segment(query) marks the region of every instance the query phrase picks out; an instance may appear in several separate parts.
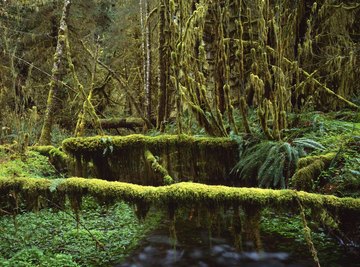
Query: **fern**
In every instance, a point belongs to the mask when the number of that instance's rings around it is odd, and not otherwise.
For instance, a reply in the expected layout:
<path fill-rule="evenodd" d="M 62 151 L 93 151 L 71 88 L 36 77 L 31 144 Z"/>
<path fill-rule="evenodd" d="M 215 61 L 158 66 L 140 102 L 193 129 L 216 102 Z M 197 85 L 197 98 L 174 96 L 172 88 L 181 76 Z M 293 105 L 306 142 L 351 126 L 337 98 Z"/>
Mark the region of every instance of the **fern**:
<path fill-rule="evenodd" d="M 248 182 L 252 185 L 251 183 L 254 177 L 257 177 L 257 173 L 262 164 L 266 159 L 267 154 L 269 150 L 273 146 L 272 142 L 262 142 L 251 147 L 246 150 L 240 158 L 238 162 L 234 167 L 232 171 L 234 173 L 246 182 Z"/>
<path fill-rule="evenodd" d="M 243 146 L 241 146 L 242 155 L 232 171 L 249 186 L 269 187 L 278 188 L 286 188 L 289 180 L 297 166 L 298 159 L 301 157 L 307 155 L 305 149 L 320 150 L 326 149 L 321 144 L 311 139 L 300 138 L 294 140 L 291 142 L 285 142 L 281 141 L 277 142 L 271 141 L 264 141 L 253 146 L 243 151 Z"/>
<path fill-rule="evenodd" d="M 325 149 L 325 147 L 319 143 L 311 139 L 305 138 L 297 138 L 299 139 L 295 139 L 293 142 L 295 145 L 303 148 L 307 148 L 323 150 Z"/>

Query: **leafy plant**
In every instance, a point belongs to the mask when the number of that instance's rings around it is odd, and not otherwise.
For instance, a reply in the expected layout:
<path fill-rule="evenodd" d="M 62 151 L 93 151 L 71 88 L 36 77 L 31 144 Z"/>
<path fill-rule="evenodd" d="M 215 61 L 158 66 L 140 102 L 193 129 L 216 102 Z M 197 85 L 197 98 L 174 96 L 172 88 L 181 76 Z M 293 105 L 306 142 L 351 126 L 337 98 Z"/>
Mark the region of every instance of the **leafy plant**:
<path fill-rule="evenodd" d="M 240 154 L 240 159 L 233 169 L 232 172 L 238 175 L 239 178 L 244 180 L 248 185 L 253 186 L 257 185 L 261 187 L 287 188 L 288 181 L 296 168 L 298 159 L 306 155 L 308 150 L 318 149 L 323 150 L 324 148 L 321 144 L 313 140 L 304 138 L 298 138 L 291 142 L 277 141 L 263 141 L 245 150 L 241 156 Z M 242 152 L 243 148 L 241 145 L 240 149 Z"/>
<path fill-rule="evenodd" d="M 76 222 L 69 211 L 59 211 L 55 213 L 49 209 L 44 209 L 36 213 L 29 212 L 17 215 L 18 229 L 15 230 L 12 216 L 0 216 L 0 266 L 13 267 L 55 267 L 66 266 L 70 267 L 81 266 L 113 266 L 118 263 L 134 249 L 145 235 L 159 224 L 162 216 L 158 213 L 152 213 L 140 224 L 132 208 L 124 203 L 118 203 L 110 207 L 99 206 L 90 198 L 84 198 L 83 209 L 81 216 L 82 225 L 77 229 Z M 89 232 L 85 230 L 84 225 L 105 247 L 97 246 Z"/>
<path fill-rule="evenodd" d="M 105 156 L 112 153 L 114 149 L 112 142 L 112 138 L 110 137 L 103 137 L 101 138 L 100 139 L 100 143 L 105 145 L 105 147 L 103 151 L 103 156 Z"/>
<path fill-rule="evenodd" d="M 52 255 L 48 255 L 38 248 L 33 247 L 31 248 L 27 248 L 23 249 L 18 252 L 9 260 L 4 260 L 0 261 L 1 266 L 8 267 L 33 267 L 37 266 L 42 267 L 60 267 L 64 266 L 71 267 L 78 267 L 79 265 L 74 261 L 70 255 L 61 254 Z"/>

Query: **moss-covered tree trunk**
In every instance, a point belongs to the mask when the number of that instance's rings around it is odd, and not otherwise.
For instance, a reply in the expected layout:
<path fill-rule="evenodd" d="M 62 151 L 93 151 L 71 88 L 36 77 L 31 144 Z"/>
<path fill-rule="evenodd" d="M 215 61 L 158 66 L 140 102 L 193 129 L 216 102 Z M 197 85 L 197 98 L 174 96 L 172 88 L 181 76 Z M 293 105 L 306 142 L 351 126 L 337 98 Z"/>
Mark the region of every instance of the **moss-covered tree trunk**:
<path fill-rule="evenodd" d="M 140 22 L 142 34 L 142 46 L 143 62 L 142 66 L 143 72 L 143 81 L 144 95 L 145 95 L 144 99 L 144 103 L 145 115 L 150 122 L 151 120 L 152 109 L 152 105 L 151 100 L 152 100 L 151 79 L 151 49 L 151 43 L 150 24 L 148 20 L 149 12 L 150 13 L 148 0 L 139 0 L 140 12 Z"/>
<path fill-rule="evenodd" d="M 145 37 L 146 65 L 145 86 L 145 94 L 146 112 L 147 117 L 151 122 L 152 106 L 152 88 L 151 79 L 152 73 L 151 46 L 151 41 L 150 24 L 147 19 L 145 21 Z M 150 6 L 147 0 L 145 2 L 145 12 L 146 18 L 147 18 L 148 18 L 150 11 Z"/>
<path fill-rule="evenodd" d="M 166 7 L 164 1 L 160 1 L 160 8 L 159 12 L 160 16 L 159 21 L 159 48 L 158 52 L 159 56 L 159 101 L 158 105 L 157 128 L 161 129 L 166 119 L 167 110 L 168 92 L 167 83 L 168 85 L 168 58 L 169 60 L 165 35 L 166 27 L 166 13 L 165 15 Z"/>
<path fill-rule="evenodd" d="M 47 145 L 51 143 L 51 133 L 55 115 L 60 106 L 60 96 L 63 90 L 64 90 L 62 85 L 60 82 L 64 76 L 65 64 L 66 52 L 65 54 L 66 43 L 67 21 L 71 4 L 71 0 L 64 0 L 64 2 L 58 35 L 57 45 L 56 50 L 54 56 L 54 61 L 52 71 L 50 86 L 47 102 L 44 121 L 39 142 L 42 145 Z"/>

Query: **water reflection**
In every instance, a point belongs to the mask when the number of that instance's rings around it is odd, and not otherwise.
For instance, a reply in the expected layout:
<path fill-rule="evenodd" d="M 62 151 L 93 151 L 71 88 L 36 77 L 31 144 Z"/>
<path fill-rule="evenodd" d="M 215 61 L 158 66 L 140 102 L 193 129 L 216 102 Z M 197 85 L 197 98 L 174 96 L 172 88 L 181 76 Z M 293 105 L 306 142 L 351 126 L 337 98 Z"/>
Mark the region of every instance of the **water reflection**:
<path fill-rule="evenodd" d="M 174 244 L 174 240 L 169 237 L 163 229 L 149 236 L 144 243 L 142 248 L 137 251 L 125 263 L 115 266 L 118 267 L 170 267 L 174 266 L 179 267 L 189 267 L 193 266 L 202 267 L 214 266 L 225 267 L 237 266 L 252 267 L 299 267 L 312 266 L 312 262 L 295 262 L 289 253 L 281 252 L 277 253 L 263 252 L 237 252 L 235 248 L 224 239 L 218 238 L 210 238 L 211 240 L 204 240 L 204 234 L 200 233 L 193 233 L 193 238 L 186 239 L 186 242 Z M 208 241 L 211 241 L 211 247 Z"/>

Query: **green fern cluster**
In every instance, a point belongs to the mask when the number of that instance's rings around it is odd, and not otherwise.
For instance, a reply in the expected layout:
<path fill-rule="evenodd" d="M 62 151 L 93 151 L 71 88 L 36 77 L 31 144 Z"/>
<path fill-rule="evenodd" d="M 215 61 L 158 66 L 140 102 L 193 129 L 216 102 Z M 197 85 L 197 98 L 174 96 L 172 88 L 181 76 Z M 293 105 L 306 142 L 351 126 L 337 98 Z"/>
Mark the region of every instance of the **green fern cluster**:
<path fill-rule="evenodd" d="M 306 155 L 308 150 L 318 149 L 323 150 L 324 148 L 321 144 L 313 140 L 305 138 L 294 139 L 292 142 L 277 141 L 264 141 L 252 146 L 241 153 L 239 162 L 235 166 L 232 171 L 249 186 L 256 186 L 268 188 L 286 188 L 289 180 L 297 166 L 298 159 Z M 239 151 L 243 150 L 242 145 Z"/>

